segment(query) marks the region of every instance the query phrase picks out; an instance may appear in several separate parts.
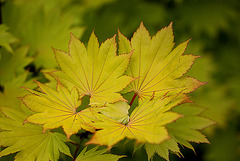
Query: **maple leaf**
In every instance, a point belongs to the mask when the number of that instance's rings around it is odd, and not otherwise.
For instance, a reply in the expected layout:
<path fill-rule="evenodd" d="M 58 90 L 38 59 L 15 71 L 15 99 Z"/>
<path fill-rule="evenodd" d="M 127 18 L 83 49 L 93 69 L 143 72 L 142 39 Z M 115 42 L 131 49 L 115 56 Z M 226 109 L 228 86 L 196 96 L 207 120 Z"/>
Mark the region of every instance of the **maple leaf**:
<path fill-rule="evenodd" d="M 202 143 L 209 143 L 208 139 L 199 131 L 214 124 L 215 124 L 215 122 L 203 116 L 201 116 L 205 109 L 197 106 L 189 105 L 185 105 L 174 109 L 172 110 L 176 112 L 184 115 L 185 116 L 179 119 L 175 122 L 168 125 L 167 126 L 168 129 L 170 134 L 177 140 L 177 142 L 193 150 L 195 150 L 194 149 L 189 142 Z"/>
<path fill-rule="evenodd" d="M 194 75 L 200 80 L 206 81 L 209 82 L 216 82 L 214 83 L 210 83 L 209 85 L 202 88 L 196 92 L 191 95 L 192 100 L 193 100 L 200 106 L 205 108 L 206 110 L 201 115 L 201 116 L 205 116 L 207 118 L 212 118 L 210 119 L 217 123 L 216 124 L 215 126 L 211 126 L 203 130 L 209 136 L 213 135 L 216 131 L 216 128 L 223 128 L 227 126 L 227 120 L 229 116 L 229 111 L 234 110 L 235 106 L 234 105 L 234 101 L 233 97 L 228 97 L 228 93 L 227 92 L 229 89 L 228 90 L 227 86 L 223 85 L 217 83 L 213 76 L 217 71 L 222 71 L 219 69 L 217 69 L 216 65 L 213 60 L 212 57 L 206 55 L 205 54 L 204 59 L 199 59 L 192 67 L 188 72 L 189 77 L 190 76 L 194 76 Z M 196 44 L 195 46 L 191 47 L 192 48 L 196 48 Z M 230 63 L 234 65 L 234 62 Z M 235 83 L 231 83 L 229 84 L 233 84 Z"/>
<path fill-rule="evenodd" d="M 81 152 L 76 159 L 76 161 L 101 161 L 105 160 L 112 161 L 116 161 L 121 158 L 125 156 L 121 156 L 110 154 L 103 154 L 109 150 L 107 148 L 99 150 L 97 150 L 98 148 L 98 146 L 97 146 L 95 147 L 88 151 L 87 150 L 86 152 L 87 148 L 86 146 Z"/>
<path fill-rule="evenodd" d="M 173 111 L 178 113 L 184 115 L 184 117 L 182 117 L 175 121 L 167 125 L 167 128 L 171 139 L 167 140 L 160 144 L 148 144 L 150 143 L 145 144 L 145 146 L 148 157 L 149 160 L 153 158 L 154 154 L 156 153 L 168 161 L 169 161 L 169 151 L 171 151 L 180 156 L 181 154 L 180 150 L 178 146 L 178 143 L 184 146 L 193 150 L 194 150 L 193 146 L 188 142 L 203 143 L 209 143 L 208 139 L 199 131 L 214 124 L 215 123 L 211 120 L 200 115 L 204 110 L 203 108 L 195 106 L 186 105 L 182 105 L 182 107 L 180 106 L 173 108 Z"/>
<path fill-rule="evenodd" d="M 57 161 L 59 158 L 59 151 L 69 156 L 71 156 L 70 150 L 64 142 L 66 140 L 66 136 L 60 133 L 56 132 L 47 131 L 44 133 L 42 133 L 42 126 L 33 124 L 27 123 L 23 125 L 24 120 L 27 116 L 26 114 L 19 110 L 14 109 L 10 107 L 4 107 L 0 107 L 1 111 L 5 116 L 0 117 L 0 129 L 2 130 L 0 133 L 0 146 L 8 147 L 0 152 L 0 157 L 4 156 L 9 154 L 18 152 L 15 157 L 15 161 L 26 161 L 24 160 L 33 161 L 38 160 L 45 161 Z"/>
<path fill-rule="evenodd" d="M 134 78 L 127 76 L 121 76 L 127 68 L 131 54 L 126 54 L 116 55 L 116 47 L 115 36 L 112 38 L 105 41 L 99 48 L 99 44 L 97 38 L 93 32 L 88 43 L 87 49 L 81 41 L 71 34 L 71 39 L 69 45 L 69 54 L 65 52 L 58 50 L 54 49 L 57 61 L 62 71 L 53 72 L 52 74 L 58 77 L 60 81 L 70 89 L 76 86 L 82 98 L 85 94 L 90 96 L 90 103 L 101 104 L 106 103 L 111 103 L 116 102 L 122 100 L 126 100 L 118 93 L 125 88 L 128 84 L 134 80 Z"/>
<path fill-rule="evenodd" d="M 148 160 L 154 159 L 153 158 L 154 154 L 156 153 L 160 156 L 167 160 L 168 161 L 169 161 L 169 151 L 171 151 L 175 153 L 175 154 L 179 156 L 181 154 L 180 149 L 178 146 L 178 144 L 175 140 L 171 138 L 171 139 L 166 140 L 160 144 L 154 144 L 146 143 L 145 146 L 146 152 L 148 156 Z"/>
<path fill-rule="evenodd" d="M 158 144 L 169 138 L 169 136 L 165 125 L 181 117 L 182 116 L 174 112 L 169 111 L 172 107 L 188 100 L 186 95 L 173 95 L 168 97 L 164 97 L 160 99 L 151 101 L 147 100 L 139 104 L 134 110 L 131 114 L 127 122 L 120 122 L 111 118 L 109 114 L 105 115 L 100 115 L 99 118 L 100 121 L 94 123 L 94 127 L 101 130 L 96 131 L 92 138 L 87 144 L 93 144 L 106 145 L 110 148 L 119 141 L 126 137 L 130 139 L 136 139 L 137 142 L 141 142 L 145 143 L 146 142 Z M 124 105 L 126 110 L 129 108 L 127 104 Z M 123 104 L 114 104 L 118 106 Z M 109 108 L 109 111 L 113 110 Z M 118 108 L 123 108 L 122 106 Z M 106 113 L 104 108 L 104 112 Z"/>
<path fill-rule="evenodd" d="M 216 83 L 215 83 L 208 86 L 194 95 L 194 101 L 199 102 L 197 103 L 207 109 L 207 110 L 204 111 L 202 115 L 208 118 L 211 118 L 215 123 L 216 121 L 216 126 L 212 126 L 204 130 L 206 131 L 209 136 L 215 134 L 213 133 L 218 132 L 214 130 L 217 128 L 223 128 L 227 127 L 227 121 L 229 117 L 229 111 L 234 110 L 235 106 L 234 105 L 234 100 L 232 97 L 228 97 L 227 90 L 226 86 L 222 86 Z"/>
<path fill-rule="evenodd" d="M 204 84 L 193 78 L 189 77 L 182 77 L 187 71 L 191 66 L 193 62 L 198 56 L 190 55 L 183 55 L 184 52 L 187 45 L 188 41 L 182 43 L 172 50 L 174 45 L 173 40 L 172 23 L 167 27 L 164 28 L 151 38 L 148 32 L 142 23 L 137 31 L 136 31 L 131 39 L 131 42 L 124 36 L 119 32 L 119 53 L 127 53 L 133 51 L 133 53 L 129 67 L 125 73 L 131 76 L 139 79 L 134 81 L 126 88 L 125 92 L 133 91 L 137 94 L 141 101 L 149 98 L 154 96 L 159 97 L 163 95 L 167 92 L 171 94 L 182 92 L 183 93 L 188 93 L 193 91 L 200 86 Z"/>
<path fill-rule="evenodd" d="M 32 94 L 25 96 L 21 98 L 24 103 L 27 107 L 33 111 L 38 113 L 33 114 L 26 119 L 26 122 L 30 122 L 38 124 L 43 124 L 44 131 L 47 129 L 51 129 L 56 128 L 62 126 L 66 134 L 68 139 L 69 139 L 71 135 L 76 133 L 82 128 L 89 131 L 93 132 L 94 130 L 90 125 L 92 120 L 96 119 L 95 118 L 92 112 L 91 108 L 87 108 L 78 112 L 77 110 L 81 103 L 81 100 L 79 100 L 79 96 L 76 88 L 73 88 L 70 93 L 59 81 L 57 87 L 57 91 L 56 91 L 41 83 L 37 82 L 39 87 L 43 93 L 35 91 L 28 89 Z"/>

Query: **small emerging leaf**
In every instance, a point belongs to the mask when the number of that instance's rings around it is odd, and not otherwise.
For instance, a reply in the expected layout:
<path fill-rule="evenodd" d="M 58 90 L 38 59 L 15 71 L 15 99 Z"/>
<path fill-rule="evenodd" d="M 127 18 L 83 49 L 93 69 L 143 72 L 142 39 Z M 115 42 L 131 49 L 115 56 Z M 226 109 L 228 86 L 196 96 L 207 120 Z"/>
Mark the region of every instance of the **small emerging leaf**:
<path fill-rule="evenodd" d="M 109 117 L 110 118 L 119 122 L 125 123 L 129 121 L 129 118 L 128 111 L 130 107 L 127 103 L 128 102 L 123 101 L 119 101 L 114 104 L 107 104 L 107 106 L 100 109 L 100 112 L 104 114 L 104 115 Z"/>
<path fill-rule="evenodd" d="M 181 117 L 179 114 L 169 111 L 172 107 L 184 101 L 188 98 L 184 95 L 173 95 L 173 96 L 151 101 L 147 100 L 143 102 L 137 107 L 134 110 L 131 114 L 128 121 L 124 123 L 115 120 L 102 114 L 99 118 L 100 122 L 94 123 L 94 126 L 100 130 L 96 131 L 92 138 L 87 144 L 93 144 L 106 145 L 110 148 L 119 141 L 126 137 L 130 139 L 136 139 L 136 141 L 144 143 L 148 142 L 154 144 L 158 144 L 169 138 L 169 136 L 165 125 Z"/>

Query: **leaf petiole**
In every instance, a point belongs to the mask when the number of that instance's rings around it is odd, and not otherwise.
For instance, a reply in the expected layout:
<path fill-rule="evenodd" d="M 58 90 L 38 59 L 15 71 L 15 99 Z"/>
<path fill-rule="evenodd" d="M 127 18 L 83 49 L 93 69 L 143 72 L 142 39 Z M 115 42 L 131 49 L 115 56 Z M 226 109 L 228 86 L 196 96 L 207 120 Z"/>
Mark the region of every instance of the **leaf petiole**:
<path fill-rule="evenodd" d="M 137 95 L 137 93 L 135 93 L 129 105 L 131 106 L 133 103 Z"/>

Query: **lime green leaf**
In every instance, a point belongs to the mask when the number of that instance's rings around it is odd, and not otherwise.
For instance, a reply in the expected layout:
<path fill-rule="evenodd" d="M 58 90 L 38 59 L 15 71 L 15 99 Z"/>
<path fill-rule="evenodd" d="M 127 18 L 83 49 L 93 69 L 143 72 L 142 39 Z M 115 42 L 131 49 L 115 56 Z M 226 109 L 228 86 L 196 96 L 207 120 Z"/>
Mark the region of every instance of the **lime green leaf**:
<path fill-rule="evenodd" d="M 103 154 L 109 150 L 106 148 L 101 150 L 97 150 L 98 148 L 98 146 L 97 146 L 95 147 L 88 151 L 87 150 L 86 152 L 87 148 L 86 146 L 81 152 L 76 159 L 76 161 L 101 161 L 105 160 L 112 161 L 116 161 L 121 158 L 125 156 L 121 156 L 110 154 Z"/>
<path fill-rule="evenodd" d="M 54 49 L 57 61 L 62 71 L 53 72 L 52 74 L 58 77 L 62 83 L 71 89 L 76 86 L 81 98 L 85 95 L 90 95 L 90 103 L 99 104 L 116 102 L 122 100 L 126 100 L 118 93 L 125 88 L 128 84 L 134 80 L 132 77 L 122 75 L 128 66 L 131 54 L 126 54 L 116 55 L 116 46 L 115 37 L 112 38 L 105 41 L 99 48 L 99 44 L 96 36 L 92 34 L 88 43 L 87 50 L 83 43 L 78 40 L 75 36 L 71 35 L 71 39 L 69 45 L 69 53 L 65 53 L 65 52 Z"/>
<path fill-rule="evenodd" d="M 100 121 L 94 123 L 94 126 L 100 130 L 96 131 L 91 139 L 87 144 L 93 144 L 106 145 L 110 148 L 119 141 L 126 137 L 130 139 L 136 139 L 136 141 L 144 143 L 148 142 L 154 144 L 158 144 L 169 138 L 168 131 L 164 126 L 182 116 L 174 112 L 169 111 L 172 107 L 184 101 L 188 98 L 184 95 L 173 95 L 173 96 L 151 101 L 147 100 L 143 102 L 137 107 L 134 110 L 131 114 L 128 121 L 123 123 L 113 119 L 104 115 L 100 115 L 99 118 Z"/>
<path fill-rule="evenodd" d="M 169 161 L 169 152 L 171 151 L 180 157 L 181 153 L 178 144 L 182 145 L 190 149 L 194 150 L 194 148 L 190 143 L 190 142 L 201 143 L 209 143 L 209 142 L 206 137 L 198 130 L 201 130 L 214 124 L 214 122 L 202 116 L 201 115 L 204 110 L 203 108 L 195 106 L 184 105 L 173 107 L 173 111 L 178 113 L 184 115 L 184 117 L 182 117 L 171 123 L 167 125 L 167 129 L 171 138 L 171 139 L 165 141 L 159 144 L 151 144 L 147 143 L 146 142 L 145 147 L 148 157 L 149 160 L 153 158 L 155 153 L 162 157 L 168 161 Z"/>
<path fill-rule="evenodd" d="M 179 143 L 191 149 L 193 149 L 193 148 L 189 142 L 202 143 L 209 143 L 209 142 L 205 135 L 204 135 L 198 130 L 201 130 L 214 124 L 214 123 L 216 123 L 209 119 L 202 116 L 201 117 L 201 113 L 205 110 L 201 107 L 193 106 L 186 105 L 181 107 L 176 107 L 176 108 L 172 110 L 181 114 L 185 115 L 186 116 L 179 119 L 175 122 L 168 125 L 167 126 L 168 129 L 171 136 Z M 191 113 L 191 115 L 189 111 L 193 112 Z"/>
<path fill-rule="evenodd" d="M 138 150 L 142 148 L 144 146 L 142 145 L 146 145 L 143 143 L 138 143 L 140 144 L 135 144 L 134 147 L 133 154 Z"/>
<path fill-rule="evenodd" d="M 70 150 L 64 142 L 67 137 L 62 134 L 55 132 L 46 131 L 45 133 L 42 133 L 42 126 L 38 125 L 27 123 L 23 125 L 24 120 L 27 115 L 20 111 L 13 109 L 9 107 L 0 107 L 1 111 L 3 112 L 6 117 L 0 117 L 0 129 L 2 130 L 0 133 L 0 146 L 8 147 L 0 152 L 0 157 L 4 156 L 9 154 L 18 152 L 14 159 L 17 161 L 36 161 L 34 160 L 41 161 L 50 161 L 48 160 L 57 161 L 59 158 L 59 151 L 67 155 L 71 156 Z"/>
<path fill-rule="evenodd" d="M 0 24 L 0 46 L 5 47 L 3 48 L 7 48 L 5 49 L 11 53 L 15 53 L 14 52 L 11 47 L 10 44 L 17 41 L 17 39 L 11 34 L 7 32 L 8 28 L 6 25 L 2 24 Z"/>
<path fill-rule="evenodd" d="M 25 105 L 33 111 L 38 112 L 30 116 L 26 119 L 26 122 L 30 122 L 38 124 L 43 124 L 44 131 L 47 129 L 53 129 L 62 126 L 66 134 L 68 139 L 69 139 L 71 135 L 76 133 L 82 128 L 89 131 L 93 132 L 94 130 L 90 125 L 95 118 L 92 112 L 91 108 L 87 108 L 78 112 L 77 113 L 77 108 L 81 105 L 81 101 L 79 98 L 78 91 L 74 87 L 70 93 L 59 81 L 57 87 L 57 91 L 56 91 L 41 83 L 37 81 L 37 83 L 43 93 L 27 89 L 32 93 L 21 98 Z"/>
<path fill-rule="evenodd" d="M 214 122 L 209 119 L 202 117 L 203 116 L 194 115 L 194 113 L 191 115 L 185 115 L 186 116 L 179 119 L 175 122 L 170 124 L 167 126 L 170 134 L 172 134 L 180 144 L 182 142 L 184 145 L 186 140 L 188 142 L 205 143 L 209 143 L 209 142 L 204 135 L 200 132 L 198 131 L 200 130 L 214 124 Z M 196 111 L 197 113 L 200 107 L 190 106 L 183 106 L 185 107 L 176 108 L 175 111 L 184 115 L 186 113 L 185 112 L 189 113 L 189 109 L 194 110 Z M 190 147 L 189 145 L 189 147 L 187 146 L 189 149 Z"/>
<path fill-rule="evenodd" d="M 194 101 L 198 102 L 197 103 L 207 109 L 202 113 L 202 115 L 208 118 L 210 118 L 214 121 L 215 121 L 217 126 L 213 126 L 210 127 L 205 130 L 206 132 L 207 130 L 208 134 L 214 134 L 214 132 L 216 128 L 217 127 L 223 128 L 227 126 L 227 120 L 229 119 L 229 115 L 230 111 L 237 107 L 235 104 L 234 100 L 232 97 L 228 97 L 227 91 L 229 90 L 225 87 L 221 87 L 219 84 L 215 83 L 215 84 L 210 85 L 202 91 L 196 94 Z"/>
<path fill-rule="evenodd" d="M 138 95 L 141 100 L 153 97 L 153 96 L 160 97 L 166 93 L 177 93 L 181 92 L 184 93 L 188 93 L 193 91 L 200 86 L 204 84 L 193 78 L 189 77 L 182 77 L 192 65 L 194 61 L 198 56 L 190 55 L 183 55 L 187 45 L 188 41 L 184 42 L 179 45 L 173 50 L 172 49 L 174 45 L 173 40 L 172 24 L 164 28 L 151 38 L 148 32 L 142 23 L 141 23 L 140 27 L 134 34 L 131 40 L 131 42 L 119 32 L 119 51 L 122 53 L 127 53 L 133 50 L 133 53 L 129 67 L 125 73 L 129 75 L 138 79 L 134 81 L 126 88 L 126 92 L 134 91 Z"/>
<path fill-rule="evenodd" d="M 148 160 L 152 159 L 155 153 L 156 153 L 160 156 L 167 160 L 168 161 L 169 161 L 169 151 L 171 151 L 175 153 L 176 154 L 180 153 L 180 150 L 177 143 L 174 139 L 170 139 L 165 141 L 160 144 L 152 144 L 146 143 L 145 146 L 146 151 L 148 156 Z"/>
<path fill-rule="evenodd" d="M 1 85 L 3 86 L 3 90 L 4 91 L 0 92 L 0 106 L 9 106 L 14 108 L 21 107 L 19 106 L 20 100 L 16 98 L 18 97 L 21 97 L 27 94 L 26 90 L 25 90 L 20 87 L 35 88 L 36 86 L 31 79 L 27 81 L 28 73 L 27 71 L 16 77 L 14 77 L 10 80 L 2 82 Z"/>
<path fill-rule="evenodd" d="M 234 85 L 234 83 L 228 83 L 228 85 L 225 84 L 220 84 L 216 82 L 216 78 L 215 75 L 218 71 L 222 71 L 221 69 L 217 69 L 216 65 L 213 60 L 211 56 L 204 55 L 204 57 L 203 57 L 196 62 L 188 72 L 188 75 L 196 76 L 198 79 L 210 82 L 208 85 L 200 89 L 196 92 L 192 93 L 192 97 L 191 97 L 194 102 L 197 102 L 198 105 L 203 107 L 206 109 L 202 114 L 202 116 L 209 118 L 215 122 L 216 122 L 216 126 L 211 126 L 205 129 L 204 128 L 204 132 L 207 132 L 208 136 L 212 135 L 216 132 L 215 129 L 218 128 L 223 128 L 227 126 L 227 120 L 229 116 L 230 111 L 235 110 L 237 106 L 234 104 L 236 103 L 233 97 L 229 96 L 229 93 L 227 93 L 231 90 L 227 88 L 229 84 Z M 234 65 L 234 62 L 229 63 Z M 235 83 L 236 86 L 239 83 Z"/>

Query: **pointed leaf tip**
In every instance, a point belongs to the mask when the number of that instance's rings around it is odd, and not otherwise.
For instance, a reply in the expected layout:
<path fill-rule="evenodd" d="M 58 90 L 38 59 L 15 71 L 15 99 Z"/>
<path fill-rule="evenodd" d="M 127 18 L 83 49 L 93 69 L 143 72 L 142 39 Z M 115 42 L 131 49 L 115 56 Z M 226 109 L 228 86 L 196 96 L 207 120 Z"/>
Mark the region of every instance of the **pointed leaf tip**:
<path fill-rule="evenodd" d="M 78 42 L 80 42 L 79 38 L 77 38 L 74 34 L 70 33 L 70 40 L 68 45 L 69 47 L 69 51 L 70 49 L 71 43 Z M 61 52 L 64 52 L 60 50 L 58 50 Z M 68 53 L 67 52 L 67 54 L 68 54 Z"/>
<path fill-rule="evenodd" d="M 126 72 L 127 75 L 134 77 L 139 77 L 139 79 L 127 87 L 126 91 L 135 91 L 139 93 L 139 99 L 151 97 L 154 93 L 156 97 L 160 96 L 167 92 L 174 93 L 180 93 L 183 89 L 187 93 L 191 92 L 197 88 L 197 84 L 196 80 L 192 79 L 183 79 L 183 75 L 187 72 L 195 60 L 193 56 L 183 54 L 186 49 L 187 45 L 191 39 L 188 40 L 180 44 L 174 49 L 173 48 L 174 44 L 173 40 L 174 38 L 172 28 L 173 21 L 167 26 L 159 31 L 156 35 L 151 38 L 148 31 L 145 27 L 141 21 L 140 26 L 134 34 L 130 42 L 125 38 L 121 34 L 119 49 L 122 53 L 126 52 L 134 48 L 134 53 L 131 59 L 129 67 Z"/>
<path fill-rule="evenodd" d="M 92 38 L 99 40 L 98 39 L 95 33 L 95 29 L 94 28 L 90 36 L 90 40 Z"/>
<path fill-rule="evenodd" d="M 79 95 L 76 90 L 72 90 L 71 92 L 60 83 L 60 80 L 57 85 L 57 90 L 49 87 L 37 81 L 38 85 L 42 92 L 39 92 L 37 95 L 33 93 L 24 97 L 23 99 L 26 106 L 33 111 L 38 112 L 31 115 L 26 119 L 28 123 L 29 122 L 36 124 L 43 124 L 43 129 L 44 127 L 43 133 L 47 129 L 53 129 L 62 126 L 69 140 L 71 135 L 76 133 L 82 128 L 89 131 L 90 125 L 94 119 L 93 112 L 86 108 L 86 109 L 81 110 L 81 113 L 76 113 L 76 109 L 80 106 L 81 102 L 79 99 Z"/>
<path fill-rule="evenodd" d="M 144 22 L 141 22 L 139 27 L 138 30 L 146 30 L 148 32 L 144 24 L 142 23 Z"/>
<path fill-rule="evenodd" d="M 72 89 L 75 85 L 78 89 L 79 97 L 83 97 L 85 95 L 91 95 L 90 103 L 103 104 L 106 102 L 115 102 L 123 99 L 119 92 L 123 90 L 132 80 L 131 78 L 126 76 L 122 76 L 126 70 L 129 64 L 130 59 L 130 55 L 125 55 L 117 56 L 117 50 L 116 35 L 102 43 L 99 48 L 99 43 L 97 38 L 93 31 L 90 37 L 88 42 L 87 47 L 80 41 L 74 41 L 74 39 L 70 40 L 69 51 L 68 56 L 61 53 L 57 56 L 57 61 L 61 71 L 53 73 L 52 74 L 55 78 L 58 77 L 61 82 L 65 86 L 69 89 Z"/>

